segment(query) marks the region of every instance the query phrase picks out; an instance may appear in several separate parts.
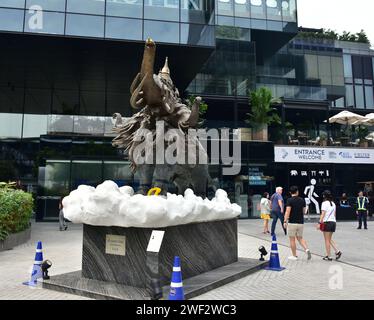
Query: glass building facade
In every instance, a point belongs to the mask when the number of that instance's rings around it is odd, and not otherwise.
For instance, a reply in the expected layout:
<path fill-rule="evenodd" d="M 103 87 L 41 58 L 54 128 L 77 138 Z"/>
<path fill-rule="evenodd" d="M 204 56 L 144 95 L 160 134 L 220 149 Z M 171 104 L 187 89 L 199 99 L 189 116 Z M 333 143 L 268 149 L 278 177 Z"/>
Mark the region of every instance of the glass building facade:
<path fill-rule="evenodd" d="M 0 149 L 0 181 L 19 180 L 37 199 L 37 217 L 45 220 L 57 218 L 57 200 L 82 183 L 95 186 L 108 178 L 122 185 L 130 184 L 136 189 L 139 183 L 137 176 L 131 173 L 124 154 L 111 146 L 112 113 L 119 112 L 124 116 L 130 116 L 134 113 L 129 104 L 129 86 L 138 71 L 145 38 L 152 37 L 158 44 L 157 67 L 162 65 L 164 57 L 168 55 L 173 79 L 183 96 L 200 94 L 209 105 L 205 126 L 217 128 L 228 127 L 234 129 L 248 126 L 245 122 L 249 109 L 247 96 L 249 91 L 262 86 L 270 88 L 274 96 L 284 98 L 285 106 L 279 113 L 283 120 L 294 124 L 293 132 L 308 131 L 311 139 L 331 129 L 324 121 L 328 115 L 344 107 L 351 107 L 363 112 L 373 108 L 373 52 L 367 47 L 297 37 L 297 0 L 0 0 Z M 274 143 L 287 143 L 289 133 L 278 127 L 269 129 L 271 143 L 242 142 L 242 171 L 235 177 L 223 176 L 221 165 L 211 165 L 210 172 L 214 182 L 227 191 L 232 201 L 239 203 L 243 209 L 243 217 L 258 217 L 257 204 L 260 192 L 273 189 L 275 176 L 279 179 L 279 171 L 274 164 Z M 305 110 L 313 110 L 313 120 Z M 258 176 L 267 178 L 259 182 Z"/>

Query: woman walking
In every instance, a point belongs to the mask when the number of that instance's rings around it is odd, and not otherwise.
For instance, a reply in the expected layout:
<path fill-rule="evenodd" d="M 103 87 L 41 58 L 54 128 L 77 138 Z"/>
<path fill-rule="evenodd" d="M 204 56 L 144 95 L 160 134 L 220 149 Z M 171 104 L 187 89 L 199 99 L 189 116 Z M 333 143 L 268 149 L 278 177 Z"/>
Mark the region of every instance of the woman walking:
<path fill-rule="evenodd" d="M 337 247 L 336 243 L 332 239 L 333 234 L 336 230 L 336 206 L 333 200 L 332 195 L 330 191 L 324 191 L 323 194 L 323 201 L 321 210 L 322 212 L 320 219 L 318 228 L 323 232 L 326 250 L 326 255 L 322 260 L 328 261 L 332 261 L 331 254 L 331 246 L 335 251 L 335 259 L 339 260 L 342 254 L 342 253 Z"/>
<path fill-rule="evenodd" d="M 269 193 L 267 192 L 265 192 L 262 197 L 261 202 L 260 200 L 261 219 L 265 220 L 264 221 L 264 228 L 263 233 L 266 234 L 270 233 L 268 228 L 270 219 L 270 204 Z"/>

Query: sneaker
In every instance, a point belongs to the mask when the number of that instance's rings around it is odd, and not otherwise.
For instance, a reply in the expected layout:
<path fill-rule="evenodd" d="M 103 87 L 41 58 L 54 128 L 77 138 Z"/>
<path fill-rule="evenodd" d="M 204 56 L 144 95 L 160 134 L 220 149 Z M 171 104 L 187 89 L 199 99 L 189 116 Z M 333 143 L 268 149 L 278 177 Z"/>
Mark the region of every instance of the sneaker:
<path fill-rule="evenodd" d="M 298 257 L 296 256 L 291 256 L 287 258 L 292 261 L 297 261 L 298 259 Z"/>
<path fill-rule="evenodd" d="M 310 251 L 308 248 L 306 251 L 307 256 L 307 260 L 311 260 L 312 256 Z"/>
<path fill-rule="evenodd" d="M 323 259 L 323 260 L 328 261 L 332 261 L 333 259 L 328 256 L 325 256 Z"/>
<path fill-rule="evenodd" d="M 336 254 L 336 260 L 339 260 L 342 254 L 341 250 L 340 252 L 339 250 Z"/>

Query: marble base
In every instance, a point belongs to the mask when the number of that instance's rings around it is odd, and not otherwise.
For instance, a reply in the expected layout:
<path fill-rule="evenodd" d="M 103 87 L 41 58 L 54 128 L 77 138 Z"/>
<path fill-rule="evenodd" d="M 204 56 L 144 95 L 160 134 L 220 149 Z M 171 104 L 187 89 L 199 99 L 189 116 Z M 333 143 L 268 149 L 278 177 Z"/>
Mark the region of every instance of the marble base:
<path fill-rule="evenodd" d="M 50 289 L 62 292 L 79 295 L 95 299 L 106 300 L 150 300 L 150 295 L 146 289 L 122 285 L 114 282 L 102 281 L 84 278 L 81 271 L 77 271 L 60 275 L 53 276 L 48 280 L 43 280 L 43 288 Z M 237 262 L 221 267 L 187 279 L 183 279 L 185 298 L 190 299 L 197 296 L 226 284 L 239 279 L 259 270 L 269 264 L 267 262 L 251 259 L 239 258 Z M 168 285 L 163 287 L 163 298 L 167 299 L 170 289 Z"/>
<path fill-rule="evenodd" d="M 145 228 L 129 228 L 96 226 L 84 225 L 83 236 L 82 277 L 96 280 L 113 282 L 119 284 L 141 288 L 146 288 L 149 284 L 151 278 L 159 278 L 162 286 L 170 283 L 174 256 L 180 256 L 184 280 L 217 268 L 237 262 L 238 258 L 237 247 L 237 218 L 234 219 L 174 226 L 160 229 L 166 231 L 159 254 L 153 254 L 147 253 L 147 247 L 153 229 Z M 125 256 L 109 254 L 105 253 L 106 235 L 113 235 L 126 236 L 126 252 Z"/>

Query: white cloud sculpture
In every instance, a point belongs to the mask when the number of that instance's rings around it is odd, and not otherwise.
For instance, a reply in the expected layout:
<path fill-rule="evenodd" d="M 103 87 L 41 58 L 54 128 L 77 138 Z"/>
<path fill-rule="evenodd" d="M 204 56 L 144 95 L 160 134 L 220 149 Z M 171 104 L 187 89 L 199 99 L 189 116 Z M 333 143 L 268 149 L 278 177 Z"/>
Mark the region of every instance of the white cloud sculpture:
<path fill-rule="evenodd" d="M 190 188 L 185 191 L 184 196 L 168 193 L 166 197 L 158 196 L 145 196 L 137 194 L 134 195 L 134 190 L 130 186 L 119 187 L 115 182 L 107 180 L 95 188 L 87 185 L 81 185 L 68 196 L 63 199 L 63 210 L 65 218 L 75 223 L 82 223 L 91 225 L 106 226 L 134 227 L 149 228 L 156 228 L 172 226 L 197 222 L 223 220 L 238 217 L 241 213 L 241 207 L 236 204 L 232 204 L 228 198 L 226 191 L 219 189 L 216 191 L 215 196 L 212 200 L 204 199 L 195 195 Z"/>

